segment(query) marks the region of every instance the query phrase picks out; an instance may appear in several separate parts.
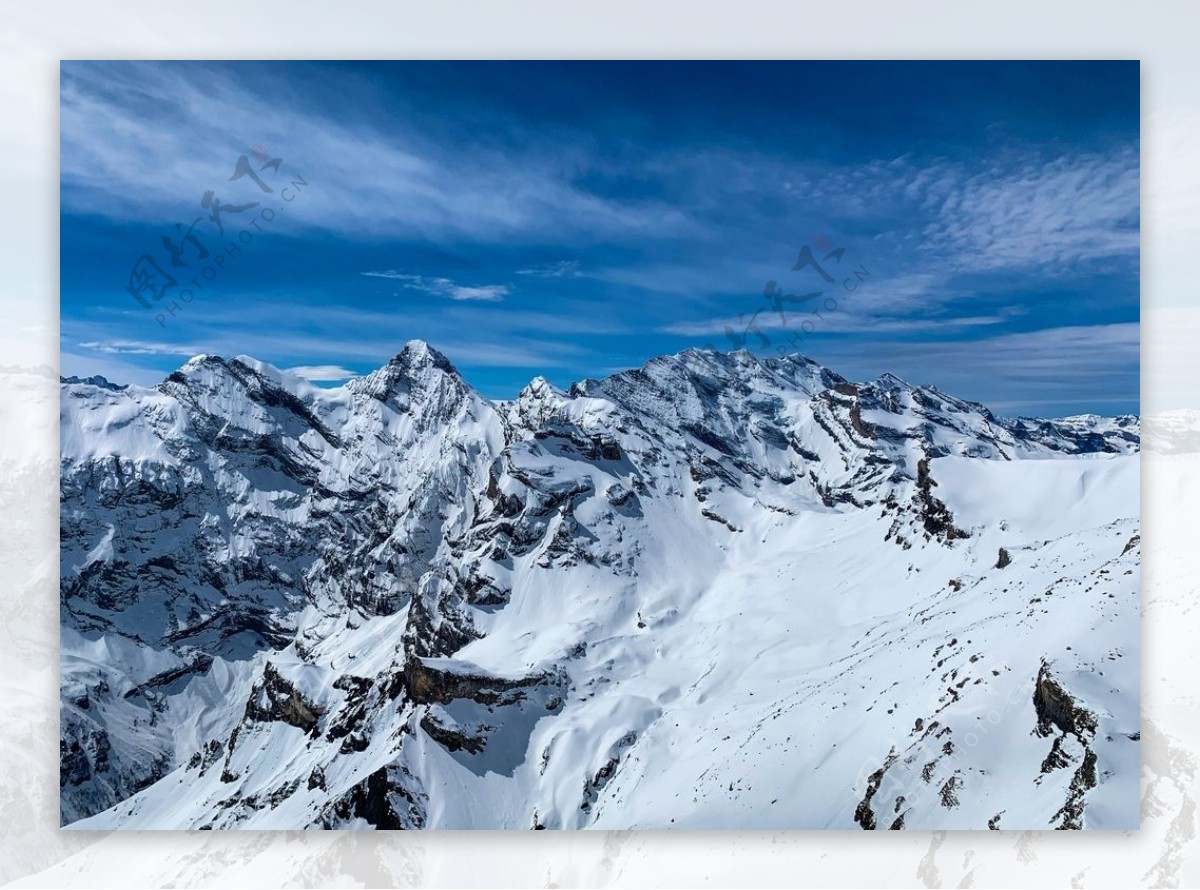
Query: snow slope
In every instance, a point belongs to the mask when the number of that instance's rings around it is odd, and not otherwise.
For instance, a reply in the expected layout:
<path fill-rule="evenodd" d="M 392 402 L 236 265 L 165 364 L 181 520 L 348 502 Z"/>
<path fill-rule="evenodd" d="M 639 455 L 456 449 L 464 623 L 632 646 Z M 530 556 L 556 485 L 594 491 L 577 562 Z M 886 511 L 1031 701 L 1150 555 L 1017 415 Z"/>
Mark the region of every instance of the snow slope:
<path fill-rule="evenodd" d="M 384 368 L 339 389 L 321 390 L 251 358 L 196 357 L 154 390 L 70 381 L 62 385 L 62 822 L 80 828 L 1136 828 L 1138 776 L 1138 419 L 1001 420 L 982 406 L 888 376 L 858 385 L 800 356 L 760 362 L 749 355 L 690 351 L 562 392 L 539 377 L 509 404 L 480 398 L 438 352 L 415 340 Z"/>

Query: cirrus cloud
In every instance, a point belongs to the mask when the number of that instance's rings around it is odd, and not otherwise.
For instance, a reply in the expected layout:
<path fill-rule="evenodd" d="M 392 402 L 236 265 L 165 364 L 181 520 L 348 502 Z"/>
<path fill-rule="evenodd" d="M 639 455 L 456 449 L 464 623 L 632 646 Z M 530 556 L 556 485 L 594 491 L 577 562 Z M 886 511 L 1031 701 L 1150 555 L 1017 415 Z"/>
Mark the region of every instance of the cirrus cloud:
<path fill-rule="evenodd" d="M 348 379 L 358 376 L 357 373 L 337 365 L 303 365 L 286 368 L 286 373 L 314 382 L 334 382 Z"/>
<path fill-rule="evenodd" d="M 462 285 L 444 277 L 432 277 L 403 273 L 393 270 L 363 272 L 364 276 L 403 282 L 406 288 L 459 301 L 478 301 L 493 302 L 502 300 L 511 290 L 508 285 L 501 284 L 479 285 Z"/>

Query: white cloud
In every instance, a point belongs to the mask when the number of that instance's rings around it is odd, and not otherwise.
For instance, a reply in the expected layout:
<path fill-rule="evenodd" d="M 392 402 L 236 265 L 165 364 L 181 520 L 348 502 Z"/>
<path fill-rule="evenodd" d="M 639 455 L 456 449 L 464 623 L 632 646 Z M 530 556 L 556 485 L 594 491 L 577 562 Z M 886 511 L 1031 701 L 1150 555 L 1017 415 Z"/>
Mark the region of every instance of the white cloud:
<path fill-rule="evenodd" d="M 77 343 L 79 347 L 109 354 L 134 355 L 157 355 L 190 357 L 201 353 L 203 350 L 184 345 L 121 339 L 115 339 L 106 341 L 89 341 Z"/>
<path fill-rule="evenodd" d="M 1001 410 L 1045 414 L 1073 413 L 1084 405 L 1125 405 L 1138 400 L 1140 326 L 1135 321 L 1109 324 L 1065 326 L 966 340 L 930 340 L 898 342 L 887 337 L 874 341 L 862 337 L 840 342 L 815 336 L 807 338 L 805 353 L 854 379 L 869 379 L 887 370 L 915 383 L 934 383 L 941 389 L 956 396 L 977 400 Z"/>
<path fill-rule="evenodd" d="M 65 211 L 93 213 L 116 219 L 161 219 L 166 227 L 199 212 L 200 195 L 211 188 L 225 201 L 266 200 L 286 224 L 373 238 L 462 236 L 499 241 L 522 235 L 561 240 L 575 237 L 580 231 L 648 235 L 661 231 L 682 232 L 694 226 L 688 215 L 661 201 L 604 198 L 576 185 L 569 172 L 586 158 L 584 146 L 534 144 L 519 154 L 479 133 L 470 139 L 437 141 L 413 115 L 410 125 L 402 109 L 390 107 L 388 127 L 335 120 L 293 93 L 297 86 L 270 69 L 261 70 L 251 86 L 228 69 L 206 64 L 116 63 L 63 63 L 61 83 L 61 128 L 62 206 Z M 287 205 L 259 192 L 248 179 L 228 183 L 235 161 L 254 141 L 284 159 L 278 175 L 263 178 L 277 187 L 300 175 L 310 184 Z M 346 90 L 360 86 L 348 75 Z"/>
<path fill-rule="evenodd" d="M 315 382 L 330 382 L 349 379 L 358 376 L 355 372 L 336 365 L 302 365 L 285 369 L 287 373 Z"/>
<path fill-rule="evenodd" d="M 846 333 L 874 334 L 887 333 L 924 333 L 996 325 L 1010 320 L 1007 316 L 995 315 L 934 318 L 897 319 L 891 318 L 866 318 L 834 313 L 823 313 L 823 320 L 812 320 L 813 334 Z M 738 317 L 730 317 L 675 323 L 657 328 L 659 332 L 687 336 L 721 336 L 719 348 L 731 348 L 732 344 L 724 338 L 727 327 L 740 335 L 745 333 L 751 321 L 751 312 Z M 771 338 L 771 332 L 794 330 L 799 333 L 802 324 L 810 321 L 810 315 L 785 313 L 783 320 L 775 313 L 762 312 L 753 320 L 754 326 Z M 751 330 L 750 339 L 755 339 Z"/>
<path fill-rule="evenodd" d="M 515 274 L 544 278 L 578 278 L 583 276 L 580 270 L 580 262 L 573 260 L 563 260 L 554 263 L 518 270 Z"/>
<path fill-rule="evenodd" d="M 962 170 L 924 186 L 925 204 L 937 208 L 937 218 L 923 230 L 926 241 L 954 256 L 955 265 L 972 270 L 1031 267 L 1045 268 L 1059 266 L 1064 274 L 1076 263 L 1137 255 L 1140 241 L 1139 228 L 1140 185 L 1138 153 L 1131 148 L 1114 154 L 1065 156 L 1043 163 L 1025 163 L 1015 168 L 967 175 Z"/>
<path fill-rule="evenodd" d="M 493 302 L 501 300 L 512 291 L 508 285 L 498 284 L 477 286 L 461 285 L 447 278 L 441 277 L 429 277 L 398 272 L 394 270 L 363 272 L 364 276 L 400 281 L 408 288 L 433 295 L 443 296 L 456 301 L 478 301 Z"/>
<path fill-rule="evenodd" d="M 1138 255 L 1139 243 L 1140 187 L 1139 151 L 1135 144 L 1106 153 L 1068 153 L 1049 158 L 1034 153 L 1001 155 L 959 162 L 943 161 L 918 166 L 908 157 L 874 161 L 851 168 L 833 168 L 796 178 L 802 182 L 786 192 L 797 201 L 836 208 L 839 214 L 852 219 L 912 220 L 914 228 L 893 231 L 920 267 L 946 266 L 939 274 L 961 271 L 988 271 L 1017 268 L 1067 275 L 1077 263 Z"/>

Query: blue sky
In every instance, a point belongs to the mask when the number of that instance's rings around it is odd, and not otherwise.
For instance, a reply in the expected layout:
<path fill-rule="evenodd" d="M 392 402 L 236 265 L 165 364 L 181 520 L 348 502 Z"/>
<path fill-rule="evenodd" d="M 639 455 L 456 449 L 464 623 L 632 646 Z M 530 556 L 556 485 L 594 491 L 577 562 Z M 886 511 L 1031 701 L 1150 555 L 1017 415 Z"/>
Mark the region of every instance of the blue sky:
<path fill-rule="evenodd" d="M 798 350 L 857 380 L 889 371 L 1015 415 L 1139 410 L 1139 67 L 1137 62 L 349 63 L 63 62 L 61 70 L 61 345 L 63 374 L 101 373 L 120 382 L 155 383 L 195 353 L 249 354 L 327 384 L 378 367 L 414 337 L 447 353 L 471 383 L 488 396 L 506 399 L 539 373 L 560 385 L 617 371 L 690 346 L 734 347 L 727 330 L 762 357 Z M 135 262 L 145 253 L 177 283 L 147 309 L 127 290 Z M 210 190 L 223 206 L 221 235 L 201 199 Z M 811 266 L 792 270 L 806 245 L 832 282 Z M 763 295 L 768 280 L 797 301 L 773 302 Z M 234 173 L 243 154 L 264 185 Z M 164 235 L 183 246 L 172 267 Z M 190 243 L 178 238 L 197 219 Z"/>

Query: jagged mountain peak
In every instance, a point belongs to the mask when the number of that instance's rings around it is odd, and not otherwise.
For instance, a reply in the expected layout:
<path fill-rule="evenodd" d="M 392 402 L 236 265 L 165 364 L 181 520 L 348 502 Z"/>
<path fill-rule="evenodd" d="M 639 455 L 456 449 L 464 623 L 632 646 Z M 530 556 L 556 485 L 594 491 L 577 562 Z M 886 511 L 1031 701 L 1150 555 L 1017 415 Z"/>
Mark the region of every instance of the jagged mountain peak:
<path fill-rule="evenodd" d="M 537 375 L 519 393 L 518 398 L 533 398 L 560 397 L 565 396 L 564 392 L 543 376 Z"/>
<path fill-rule="evenodd" d="M 241 355 L 228 359 L 216 354 L 203 354 L 192 357 L 156 387 L 161 391 L 192 402 L 202 399 L 214 405 L 225 404 L 239 392 L 249 393 L 257 399 L 270 391 L 280 390 L 294 397 L 314 388 L 301 378 L 286 373 L 270 364 L 246 355 Z"/>
<path fill-rule="evenodd" d="M 158 390 L 186 401 L 193 401 L 197 398 L 203 398 L 206 394 L 220 398 L 221 394 L 227 394 L 244 387 L 247 376 L 256 374 L 252 368 L 215 354 L 199 354 L 189 359 L 157 385 Z"/>
<path fill-rule="evenodd" d="M 544 377 L 539 375 L 535 377 L 521 390 L 516 399 L 506 402 L 500 403 L 499 407 L 504 413 L 510 437 L 515 439 L 530 435 L 542 427 L 566 405 L 581 393 L 573 386 L 569 394 L 558 388 Z"/>
<path fill-rule="evenodd" d="M 220 355 L 203 353 L 199 353 L 191 357 L 181 366 L 181 370 L 195 367 L 199 367 L 208 364 L 223 364 L 225 360 Z"/>
<path fill-rule="evenodd" d="M 762 368 L 763 364 L 753 353 L 745 349 L 734 350 L 726 353 L 711 349 L 691 347 L 672 355 L 667 355 L 652 359 L 642 367 L 669 365 L 684 367 L 690 369 L 719 369 L 726 372 L 734 372 L 741 370 Z"/>
<path fill-rule="evenodd" d="M 909 383 L 891 372 L 885 372 L 876 378 L 873 382 L 878 388 L 886 390 L 900 390 L 913 388 Z"/>
<path fill-rule="evenodd" d="M 783 355 L 764 359 L 764 364 L 774 367 L 785 367 L 789 366 L 806 367 L 822 367 L 821 364 L 814 359 L 799 352 L 794 352 Z"/>
<path fill-rule="evenodd" d="M 742 350 L 726 353 L 708 349 L 689 348 L 677 353 L 652 358 L 639 367 L 617 372 L 599 380 L 588 378 L 575 384 L 571 389 L 582 394 L 608 393 L 616 394 L 649 384 L 665 394 L 725 384 L 744 386 L 751 380 L 768 372 L 767 367 L 748 351 Z"/>
<path fill-rule="evenodd" d="M 240 356 L 229 359 L 217 354 L 202 353 L 191 357 L 159 384 L 160 390 L 165 386 L 170 390 L 170 384 L 182 385 L 191 388 L 198 387 L 218 387 L 229 385 L 244 384 L 247 378 L 258 376 L 258 366 L 268 367 L 265 362 L 261 362 L 248 356 Z"/>
<path fill-rule="evenodd" d="M 388 364 L 402 367 L 412 372 L 422 369 L 431 368 L 447 373 L 458 375 L 458 371 L 444 354 L 429 345 L 426 341 L 419 339 L 413 339 L 406 342 L 402 350 L 390 360 Z"/>
<path fill-rule="evenodd" d="M 397 398 L 422 400 L 427 397 L 458 399 L 474 392 L 447 357 L 421 340 L 414 339 L 407 342 L 402 350 L 376 371 L 350 381 L 346 385 L 348 389 L 380 399 Z"/>

